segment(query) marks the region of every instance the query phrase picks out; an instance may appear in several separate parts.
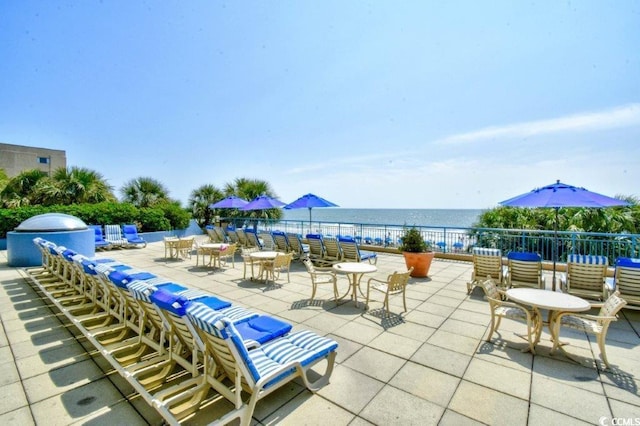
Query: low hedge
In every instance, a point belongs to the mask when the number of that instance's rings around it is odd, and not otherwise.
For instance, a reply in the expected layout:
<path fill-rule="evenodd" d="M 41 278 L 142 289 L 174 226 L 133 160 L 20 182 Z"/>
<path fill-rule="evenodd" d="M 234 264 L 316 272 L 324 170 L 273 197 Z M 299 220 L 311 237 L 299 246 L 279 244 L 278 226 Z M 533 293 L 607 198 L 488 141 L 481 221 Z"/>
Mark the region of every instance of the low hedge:
<path fill-rule="evenodd" d="M 45 213 L 59 213 L 68 214 L 79 218 L 87 224 L 118 224 L 133 223 L 137 225 L 140 232 L 168 231 L 174 229 L 185 229 L 188 225 L 191 218 L 191 214 L 178 205 L 169 203 L 147 208 L 138 208 L 128 203 L 104 202 L 95 204 L 58 205 L 44 207 L 40 206 L 29 206 L 11 209 L 0 209 L 0 238 L 6 238 L 6 233 L 12 231 L 21 223 L 28 218 Z"/>

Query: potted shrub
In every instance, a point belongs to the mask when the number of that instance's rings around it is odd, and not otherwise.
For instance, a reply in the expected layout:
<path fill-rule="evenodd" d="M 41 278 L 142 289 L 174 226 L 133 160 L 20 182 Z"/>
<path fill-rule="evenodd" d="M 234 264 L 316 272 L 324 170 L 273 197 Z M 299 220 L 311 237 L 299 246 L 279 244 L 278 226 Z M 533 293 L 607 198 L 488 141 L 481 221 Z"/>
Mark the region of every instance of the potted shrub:
<path fill-rule="evenodd" d="M 412 277 L 427 277 L 431 263 L 435 255 L 428 244 L 424 240 L 419 230 L 415 227 L 407 228 L 405 227 L 401 240 L 401 244 L 399 249 L 403 254 L 407 268 L 413 267 L 414 268 L 411 274 Z"/>

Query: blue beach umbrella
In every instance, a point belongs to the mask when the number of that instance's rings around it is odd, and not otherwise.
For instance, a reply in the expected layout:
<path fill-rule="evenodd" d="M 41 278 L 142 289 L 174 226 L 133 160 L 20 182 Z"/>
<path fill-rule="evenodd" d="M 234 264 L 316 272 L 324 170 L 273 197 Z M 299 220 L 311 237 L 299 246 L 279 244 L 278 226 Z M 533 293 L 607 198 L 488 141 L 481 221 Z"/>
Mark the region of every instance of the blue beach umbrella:
<path fill-rule="evenodd" d="M 247 205 L 248 201 L 236 196 L 229 196 L 215 203 L 209 205 L 208 207 L 212 209 L 219 208 L 241 208 Z"/>
<path fill-rule="evenodd" d="M 312 208 L 317 207 L 337 207 L 339 206 L 323 198 L 313 194 L 309 193 L 300 197 L 296 200 L 284 206 L 285 209 L 309 208 L 309 216 L 310 226 L 311 228 L 312 214 Z"/>
<path fill-rule="evenodd" d="M 242 210 L 261 210 L 282 207 L 286 204 L 274 198 L 273 198 L 266 195 L 262 195 L 255 198 L 247 204 L 239 209 Z"/>
<path fill-rule="evenodd" d="M 503 206 L 516 207 L 541 208 L 555 208 L 554 235 L 553 262 L 553 291 L 555 287 L 558 231 L 558 213 L 559 209 L 564 207 L 593 208 L 601 208 L 617 206 L 629 206 L 628 202 L 597 193 L 589 191 L 584 188 L 565 184 L 558 181 L 554 184 L 548 185 L 517 196 L 498 203 Z"/>

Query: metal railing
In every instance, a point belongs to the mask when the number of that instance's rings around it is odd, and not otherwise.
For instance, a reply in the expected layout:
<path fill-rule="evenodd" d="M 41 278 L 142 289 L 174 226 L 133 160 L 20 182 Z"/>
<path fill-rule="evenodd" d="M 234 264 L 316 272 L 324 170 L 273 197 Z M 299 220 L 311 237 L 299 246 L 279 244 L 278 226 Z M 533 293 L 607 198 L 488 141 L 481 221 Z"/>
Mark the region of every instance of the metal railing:
<path fill-rule="evenodd" d="M 620 257 L 640 257 L 640 234 L 619 234 L 566 231 L 558 231 L 557 235 L 551 230 L 527 230 L 484 228 L 463 228 L 424 226 L 416 226 L 432 250 L 447 253 L 470 253 L 474 246 L 482 247 L 499 248 L 504 254 L 514 251 L 538 252 L 545 261 L 553 261 L 554 243 L 557 248 L 557 262 L 565 262 L 569 254 L 590 254 L 607 256 L 611 265 Z M 360 244 L 381 247 L 399 247 L 404 225 L 323 222 L 321 221 L 280 220 L 232 219 L 223 218 L 222 222 L 231 224 L 237 227 L 249 226 L 262 230 L 278 230 L 303 236 L 309 233 L 320 233 L 327 237 L 349 236 L 355 238 Z"/>

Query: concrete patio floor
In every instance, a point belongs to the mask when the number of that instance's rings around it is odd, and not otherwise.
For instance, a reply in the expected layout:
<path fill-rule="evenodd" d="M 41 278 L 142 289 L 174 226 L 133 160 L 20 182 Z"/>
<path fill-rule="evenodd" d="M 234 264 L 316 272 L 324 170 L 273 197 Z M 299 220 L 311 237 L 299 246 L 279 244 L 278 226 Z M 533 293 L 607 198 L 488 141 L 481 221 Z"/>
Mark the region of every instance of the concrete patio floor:
<path fill-rule="evenodd" d="M 314 395 L 296 381 L 259 402 L 254 415 L 254 424 L 329 424 L 333 425 L 484 424 L 615 424 L 614 419 L 640 422 L 640 312 L 624 309 L 608 332 L 607 351 L 614 370 L 604 371 L 593 336 L 563 330 L 563 339 L 571 343 L 566 349 L 577 361 L 573 361 L 560 352 L 550 356 L 551 343 L 546 329 L 535 356 L 520 351 L 527 343 L 515 334 L 527 331 L 525 325 L 505 320 L 500 328 L 500 337 L 494 335 L 490 344 L 485 341 L 491 315 L 480 287 L 467 296 L 466 284 L 471 274 L 471 263 L 435 259 L 428 279 L 411 279 L 407 292 L 408 313 L 384 319 L 378 314 L 381 302 L 372 302 L 368 312 L 350 302 L 338 305 L 330 301 L 330 288 L 321 288 L 316 301 L 310 304 L 310 278 L 299 261 L 292 266 L 291 281 L 278 288 L 243 279 L 243 263 L 238 255 L 235 266 L 222 269 L 196 267 L 196 259 L 165 260 L 163 243 L 153 243 L 142 249 L 116 250 L 98 253 L 191 287 L 204 289 L 239 305 L 280 318 L 294 324 L 294 329 L 310 329 L 339 341 L 337 363 L 329 384 Z M 147 405 L 72 326 L 46 302 L 31 285 L 23 269 L 7 267 L 5 250 L 0 253 L 0 398 L 0 424 L 40 425 L 162 424 L 162 419 Z M 377 273 L 366 276 L 386 277 L 389 272 L 405 269 L 402 256 L 380 253 Z M 198 413 L 187 424 L 207 424 L 232 407 L 222 402 Z M 401 312 L 401 299 L 395 297 L 392 310 Z M 340 292 L 347 291 L 346 277 L 339 278 Z"/>

